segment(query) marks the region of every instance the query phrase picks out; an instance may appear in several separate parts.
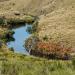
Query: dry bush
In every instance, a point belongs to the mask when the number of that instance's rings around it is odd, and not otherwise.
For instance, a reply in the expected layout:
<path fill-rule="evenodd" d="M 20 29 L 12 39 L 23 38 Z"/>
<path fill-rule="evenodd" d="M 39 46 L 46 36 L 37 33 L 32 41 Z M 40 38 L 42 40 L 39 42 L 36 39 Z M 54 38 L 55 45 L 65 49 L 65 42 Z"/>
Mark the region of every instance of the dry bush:
<path fill-rule="evenodd" d="M 57 43 L 43 42 L 38 42 L 36 45 L 37 50 L 43 53 L 44 54 L 49 55 L 51 59 L 52 56 L 52 58 L 65 59 L 70 59 L 70 54 L 72 50 L 71 46 L 70 48 L 69 46 L 68 48 L 63 45 L 59 44 L 61 43 Z"/>

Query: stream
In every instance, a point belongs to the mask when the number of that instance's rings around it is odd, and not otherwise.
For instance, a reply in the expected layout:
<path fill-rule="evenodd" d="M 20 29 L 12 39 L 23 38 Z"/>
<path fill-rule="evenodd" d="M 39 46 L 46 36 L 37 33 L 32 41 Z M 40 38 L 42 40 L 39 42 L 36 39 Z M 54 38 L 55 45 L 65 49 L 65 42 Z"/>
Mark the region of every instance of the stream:
<path fill-rule="evenodd" d="M 13 38 L 16 40 L 8 42 L 7 43 L 8 48 L 13 48 L 14 50 L 14 52 L 19 53 L 25 54 L 29 55 L 29 52 L 27 52 L 24 46 L 25 41 L 31 34 L 28 33 L 27 30 L 28 27 L 32 27 L 32 25 L 31 24 L 27 24 L 25 25 L 11 29 L 16 33 L 13 35 Z"/>

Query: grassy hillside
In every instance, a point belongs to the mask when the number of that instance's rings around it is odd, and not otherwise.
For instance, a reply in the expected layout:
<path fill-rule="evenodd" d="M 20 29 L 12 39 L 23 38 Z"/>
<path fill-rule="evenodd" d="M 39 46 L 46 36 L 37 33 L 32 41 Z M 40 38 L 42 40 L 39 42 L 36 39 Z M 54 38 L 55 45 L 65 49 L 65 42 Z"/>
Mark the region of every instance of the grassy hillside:
<path fill-rule="evenodd" d="M 0 72 L 1 74 L 0 75 L 14 75 L 12 74 L 17 75 L 39 75 L 37 74 L 42 75 L 66 75 L 66 74 L 70 75 L 74 75 L 75 73 L 75 61 L 71 62 L 72 61 L 68 61 L 54 60 L 48 60 L 40 58 L 38 58 L 31 56 L 27 56 L 19 54 L 15 54 L 12 52 L 7 52 L 5 53 L 0 51 Z"/>
<path fill-rule="evenodd" d="M 6 1 L 1 2 L 3 1 L 0 2 L 0 7 L 1 11 L 10 11 L 8 10 L 13 11 L 20 11 L 26 13 L 30 12 L 30 14 L 32 14 L 41 15 L 50 13 L 58 9 L 65 8 L 63 7 L 68 8 L 71 6 L 73 6 L 75 1 L 73 0 L 68 0 L 70 1 L 66 0 L 36 0 L 38 1 L 34 0 L 27 0 L 29 1 L 23 0 L 4 0 Z"/>
<path fill-rule="evenodd" d="M 48 40 L 48 41 L 52 42 L 56 42 L 54 43 L 58 42 L 63 45 L 67 47 L 72 47 L 74 51 L 75 47 L 75 41 L 74 43 L 75 39 L 75 21 L 74 23 L 75 19 L 75 1 L 73 0 L 68 0 L 70 1 L 66 0 L 62 0 L 64 1 L 61 1 L 62 4 L 63 5 L 58 7 L 60 8 L 50 13 L 45 16 L 41 16 L 40 18 L 39 25 L 39 32 L 38 33 L 40 38 L 42 38 L 46 36 L 47 36 Z"/>

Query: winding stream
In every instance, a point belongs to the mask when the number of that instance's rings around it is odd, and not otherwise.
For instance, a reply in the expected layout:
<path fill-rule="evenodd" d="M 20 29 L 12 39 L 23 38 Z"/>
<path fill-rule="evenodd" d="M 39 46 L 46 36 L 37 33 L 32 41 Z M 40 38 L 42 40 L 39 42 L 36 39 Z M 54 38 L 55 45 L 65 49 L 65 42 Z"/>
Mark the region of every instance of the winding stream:
<path fill-rule="evenodd" d="M 13 48 L 15 51 L 14 52 L 26 54 L 28 55 L 29 54 L 26 50 L 24 46 L 25 41 L 31 34 L 30 35 L 27 31 L 27 27 L 33 26 L 29 24 L 26 24 L 26 25 L 16 28 L 11 29 L 16 33 L 13 35 L 13 38 L 16 40 L 8 42 L 7 43 L 8 48 Z"/>

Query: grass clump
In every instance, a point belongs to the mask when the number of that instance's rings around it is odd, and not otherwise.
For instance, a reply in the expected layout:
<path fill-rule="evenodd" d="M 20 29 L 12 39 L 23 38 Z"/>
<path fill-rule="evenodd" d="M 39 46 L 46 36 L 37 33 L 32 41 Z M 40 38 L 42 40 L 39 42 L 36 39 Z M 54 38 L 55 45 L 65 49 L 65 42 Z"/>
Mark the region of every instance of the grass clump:
<path fill-rule="evenodd" d="M 14 41 L 15 39 L 13 37 L 14 31 L 8 30 L 10 31 L 5 32 L 2 36 L 1 39 L 5 42 L 10 41 Z"/>
<path fill-rule="evenodd" d="M 28 16 L 28 15 L 24 17 L 25 22 L 28 23 L 33 23 L 35 20 L 36 19 L 32 16 Z"/>
<path fill-rule="evenodd" d="M 48 41 L 48 36 L 46 34 L 43 38 L 44 41 Z"/>
<path fill-rule="evenodd" d="M 0 25 L 3 25 L 4 23 L 4 19 L 2 18 L 0 18 Z"/>
<path fill-rule="evenodd" d="M 72 61 L 73 68 L 75 69 L 75 58 L 73 58 Z"/>
<path fill-rule="evenodd" d="M 9 19 L 8 21 L 7 19 L 7 24 L 13 25 L 24 24 L 25 24 L 25 21 L 20 19 Z"/>
<path fill-rule="evenodd" d="M 73 75 L 75 73 L 74 69 L 72 72 L 72 68 L 70 68 L 67 66 L 65 62 L 61 61 L 42 61 L 44 60 L 39 61 L 35 60 L 37 61 L 30 60 L 28 61 L 6 61 L 4 62 L 3 60 L 2 65 L 2 69 L 1 73 L 4 75 L 14 75 L 12 74 L 17 75 L 39 75 L 37 74 L 42 75 L 66 75 L 66 73 L 69 75 Z M 71 64 L 70 64 L 71 66 L 73 65 Z M 60 62 L 60 66 L 59 64 Z"/>

